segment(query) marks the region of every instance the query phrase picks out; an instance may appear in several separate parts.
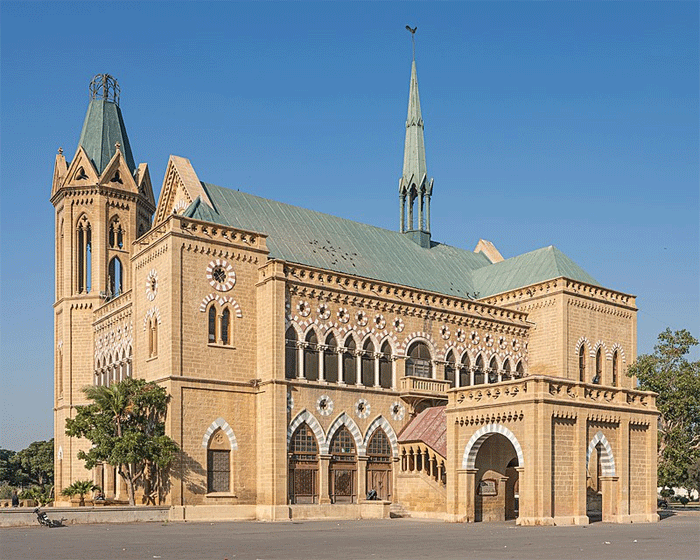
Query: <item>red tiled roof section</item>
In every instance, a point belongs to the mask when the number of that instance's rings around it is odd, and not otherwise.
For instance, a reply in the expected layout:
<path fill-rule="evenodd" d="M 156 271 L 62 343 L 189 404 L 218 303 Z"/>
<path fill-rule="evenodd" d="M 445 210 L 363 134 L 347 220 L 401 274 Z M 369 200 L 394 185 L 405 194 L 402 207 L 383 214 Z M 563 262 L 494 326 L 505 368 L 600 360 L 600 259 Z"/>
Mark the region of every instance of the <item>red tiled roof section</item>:
<path fill-rule="evenodd" d="M 441 407 L 431 407 L 426 409 L 416 416 L 400 433 L 398 437 L 399 443 L 419 442 L 423 442 L 428 445 L 444 457 L 446 457 L 446 419 L 445 406 Z"/>

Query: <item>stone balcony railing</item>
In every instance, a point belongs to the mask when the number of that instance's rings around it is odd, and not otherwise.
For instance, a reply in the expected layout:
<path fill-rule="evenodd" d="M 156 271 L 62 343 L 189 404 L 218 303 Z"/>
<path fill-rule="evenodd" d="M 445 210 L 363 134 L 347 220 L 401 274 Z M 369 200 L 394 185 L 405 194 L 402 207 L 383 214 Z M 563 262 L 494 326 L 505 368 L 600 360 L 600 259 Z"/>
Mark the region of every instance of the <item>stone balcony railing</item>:
<path fill-rule="evenodd" d="M 448 393 L 449 407 L 460 408 L 466 406 L 488 406 L 533 400 L 553 400 L 580 404 L 585 403 L 614 406 L 627 405 L 640 406 L 651 411 L 656 411 L 654 393 L 625 388 L 578 382 L 562 378 L 542 376 L 537 375 L 498 383 L 451 389 Z"/>
<path fill-rule="evenodd" d="M 438 396 L 447 399 L 447 391 L 450 387 L 450 381 L 429 378 L 413 377 L 403 377 L 400 381 L 400 390 L 402 394 L 409 394 L 419 396 L 433 397 Z"/>
<path fill-rule="evenodd" d="M 105 301 L 101 306 L 97 308 L 95 315 L 95 324 L 99 323 L 100 321 L 129 306 L 132 302 L 132 290 L 129 290 L 121 294 Z"/>

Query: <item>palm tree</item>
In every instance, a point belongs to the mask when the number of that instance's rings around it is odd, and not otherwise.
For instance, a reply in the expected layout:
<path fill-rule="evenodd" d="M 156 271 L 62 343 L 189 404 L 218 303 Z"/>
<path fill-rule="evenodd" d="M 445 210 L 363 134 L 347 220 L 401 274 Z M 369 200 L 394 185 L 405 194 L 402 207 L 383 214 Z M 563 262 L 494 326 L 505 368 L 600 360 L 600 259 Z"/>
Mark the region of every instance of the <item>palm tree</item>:
<path fill-rule="evenodd" d="M 78 480 L 62 490 L 62 494 L 71 497 L 78 495 L 80 496 L 79 506 L 84 506 L 85 504 L 84 495 L 90 492 L 98 490 L 101 491 L 100 487 L 89 480 Z"/>

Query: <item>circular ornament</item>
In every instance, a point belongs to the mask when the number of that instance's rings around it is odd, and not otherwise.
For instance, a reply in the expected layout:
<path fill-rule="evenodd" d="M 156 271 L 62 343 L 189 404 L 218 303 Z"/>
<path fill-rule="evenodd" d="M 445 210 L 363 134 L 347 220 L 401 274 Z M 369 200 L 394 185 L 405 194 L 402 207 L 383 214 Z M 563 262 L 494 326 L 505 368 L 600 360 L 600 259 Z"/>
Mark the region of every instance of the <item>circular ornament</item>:
<path fill-rule="evenodd" d="M 403 320 L 399 317 L 396 317 L 393 322 L 393 326 L 395 330 L 399 333 L 403 331 L 405 327 Z"/>
<path fill-rule="evenodd" d="M 466 339 L 466 334 L 464 330 L 460 328 L 455 333 L 457 339 L 459 343 L 464 343 Z"/>
<path fill-rule="evenodd" d="M 499 346 L 501 349 L 505 349 L 507 345 L 505 337 L 501 336 L 498 341 Z"/>
<path fill-rule="evenodd" d="M 520 346 L 519 342 L 517 338 L 514 338 L 512 341 L 512 347 L 515 352 L 516 352 L 519 350 Z"/>
<path fill-rule="evenodd" d="M 331 398 L 327 395 L 323 395 L 318 398 L 317 403 L 317 409 L 319 413 L 323 416 L 329 416 L 333 412 L 334 404 Z"/>
<path fill-rule="evenodd" d="M 310 314 L 311 310 L 311 307 L 308 302 L 304 301 L 299 301 L 297 305 L 297 310 L 301 316 L 306 317 Z"/>
<path fill-rule="evenodd" d="M 366 418 L 370 415 L 371 407 L 367 400 L 361 397 L 355 404 L 355 412 L 358 417 L 362 419 Z"/>
<path fill-rule="evenodd" d="M 448 340 L 450 337 L 450 331 L 448 325 L 444 325 L 440 328 L 440 332 L 441 336 L 444 340 Z"/>
<path fill-rule="evenodd" d="M 386 325 L 386 321 L 383 315 L 379 315 L 375 316 L 374 321 L 375 327 L 380 330 L 384 329 Z"/>
<path fill-rule="evenodd" d="M 368 319 L 367 314 L 363 311 L 358 311 L 356 315 L 356 321 L 359 326 L 363 327 L 367 325 L 368 321 Z"/>
<path fill-rule="evenodd" d="M 151 269 L 146 278 L 146 283 L 145 292 L 146 296 L 149 301 L 153 301 L 157 295 L 158 281 L 157 273 L 156 269 Z"/>
<path fill-rule="evenodd" d="M 217 259 L 210 262 L 207 267 L 206 274 L 210 284 L 218 291 L 224 292 L 230 290 L 235 284 L 236 280 L 236 276 L 232 266 L 226 261 L 222 259 Z"/>
<path fill-rule="evenodd" d="M 330 309 L 327 304 L 323 303 L 322 303 L 318 306 L 317 311 L 318 315 L 321 320 L 327 320 L 330 316 Z"/>
<path fill-rule="evenodd" d="M 338 309 L 337 314 L 338 320 L 342 323 L 346 323 L 348 322 L 350 317 L 349 313 L 347 309 L 342 307 Z"/>
<path fill-rule="evenodd" d="M 487 334 L 484 339 L 484 342 L 487 347 L 491 347 L 493 344 L 493 339 L 492 335 L 488 334 Z"/>
<path fill-rule="evenodd" d="M 470 340 L 471 344 L 475 345 L 479 345 L 480 338 L 477 332 L 478 331 L 472 331 L 470 334 Z"/>
<path fill-rule="evenodd" d="M 405 413 L 405 408 L 399 401 L 395 401 L 390 407 L 390 412 L 391 416 L 395 421 L 399 421 L 403 420 Z"/>

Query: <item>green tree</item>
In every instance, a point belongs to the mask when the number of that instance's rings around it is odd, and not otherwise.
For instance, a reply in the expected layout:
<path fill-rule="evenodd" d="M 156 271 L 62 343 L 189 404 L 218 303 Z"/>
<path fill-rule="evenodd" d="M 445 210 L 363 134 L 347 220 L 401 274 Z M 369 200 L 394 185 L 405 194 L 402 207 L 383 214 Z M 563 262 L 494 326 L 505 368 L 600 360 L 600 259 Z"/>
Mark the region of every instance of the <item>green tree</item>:
<path fill-rule="evenodd" d="M 165 389 L 152 382 L 148 383 L 143 380 L 129 378 L 108 387 L 98 386 L 86 387 L 83 391 L 93 404 L 76 407 L 76 417 L 66 420 L 66 434 L 72 437 L 81 437 L 91 441 L 92 447 L 87 451 L 80 451 L 77 457 L 85 461 L 86 468 L 91 469 L 98 463 L 103 462 L 114 466 L 126 483 L 130 504 L 135 506 L 135 490 L 138 485 L 148 486 L 154 476 L 160 476 L 173 460 L 177 447 L 174 441 L 165 434 L 165 418 L 170 398 Z"/>
<path fill-rule="evenodd" d="M 0 448 L 0 483 L 5 483 L 11 486 L 18 486 L 16 466 L 11 462 L 16 454 L 15 451 L 2 448 Z"/>
<path fill-rule="evenodd" d="M 627 374 L 636 376 L 641 390 L 658 392 L 656 403 L 661 415 L 659 424 L 658 461 L 658 482 L 659 486 L 678 487 L 687 487 L 691 481 L 692 467 L 700 458 L 700 361 L 690 362 L 687 357 L 691 349 L 699 343 L 687 330 L 674 331 L 667 329 L 658 335 L 658 341 L 653 354 L 639 356 L 636 362 L 629 367 Z"/>
<path fill-rule="evenodd" d="M 78 480 L 62 490 L 61 494 L 67 496 L 72 497 L 79 494 L 79 505 L 84 506 L 85 504 L 84 495 L 92 491 L 100 490 L 102 489 L 91 480 Z"/>
<path fill-rule="evenodd" d="M 37 485 L 43 489 L 45 485 L 52 485 L 54 478 L 54 439 L 47 441 L 37 441 L 32 443 L 26 448 L 16 453 L 10 461 L 23 475 L 22 483 L 28 483 Z"/>

